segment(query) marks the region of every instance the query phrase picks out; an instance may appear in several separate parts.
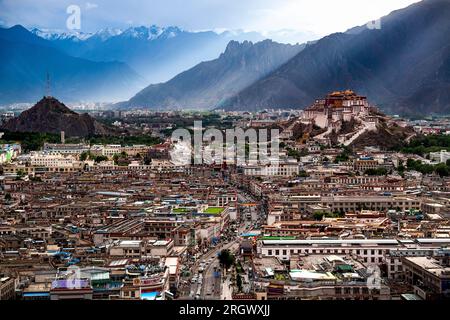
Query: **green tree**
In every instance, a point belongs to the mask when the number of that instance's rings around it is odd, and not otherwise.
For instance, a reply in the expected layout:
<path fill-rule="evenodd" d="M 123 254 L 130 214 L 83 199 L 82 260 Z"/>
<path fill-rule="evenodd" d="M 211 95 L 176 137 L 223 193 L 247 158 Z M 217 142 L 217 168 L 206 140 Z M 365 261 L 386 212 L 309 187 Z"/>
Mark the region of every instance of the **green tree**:
<path fill-rule="evenodd" d="M 238 288 L 239 291 L 242 291 L 242 279 L 240 274 L 237 274 L 236 279 L 236 284 Z"/>
<path fill-rule="evenodd" d="M 309 177 L 309 174 L 304 170 L 300 170 L 297 176 L 299 177 L 303 177 L 304 178 Z"/>
<path fill-rule="evenodd" d="M 83 152 L 82 152 L 80 156 L 80 161 L 85 161 L 89 158 L 87 157 L 90 157 L 90 153 L 87 151 Z"/>
<path fill-rule="evenodd" d="M 118 154 L 114 154 L 113 156 L 113 160 L 115 164 L 118 164 L 119 156 Z"/>
<path fill-rule="evenodd" d="M 235 262 L 235 258 L 233 254 L 231 254 L 230 250 L 226 249 L 224 249 L 219 253 L 218 258 L 221 266 L 226 269 L 230 268 L 234 263 Z"/>
<path fill-rule="evenodd" d="M 449 176 L 449 168 L 446 164 L 442 163 L 435 165 L 435 171 L 438 175 L 442 177 L 447 176 Z"/>
<path fill-rule="evenodd" d="M 366 175 L 373 176 L 382 176 L 387 174 L 388 172 L 386 168 L 384 168 L 380 167 L 382 168 L 370 169 L 365 170 L 364 174 Z"/>
<path fill-rule="evenodd" d="M 100 155 L 96 157 L 95 156 L 94 161 L 97 163 L 108 160 L 108 157 L 103 155 Z"/>
<path fill-rule="evenodd" d="M 314 220 L 321 221 L 326 214 L 325 212 L 315 212 L 313 215 Z"/>
<path fill-rule="evenodd" d="M 20 179 L 24 177 L 25 176 L 25 172 L 21 169 L 19 169 L 16 173 L 16 179 Z"/>

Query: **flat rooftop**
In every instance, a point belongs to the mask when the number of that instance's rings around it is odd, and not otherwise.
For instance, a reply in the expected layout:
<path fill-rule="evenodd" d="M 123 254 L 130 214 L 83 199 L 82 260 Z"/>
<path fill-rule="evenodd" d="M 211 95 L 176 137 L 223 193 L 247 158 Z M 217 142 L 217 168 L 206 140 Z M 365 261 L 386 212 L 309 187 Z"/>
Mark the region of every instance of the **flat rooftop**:
<path fill-rule="evenodd" d="M 441 265 L 440 265 L 438 261 L 432 258 L 426 257 L 405 257 L 404 259 L 409 262 L 414 264 L 419 267 L 424 269 L 428 272 L 433 274 L 434 275 L 439 277 L 443 275 L 449 277 L 450 277 L 450 267 L 445 267 Z"/>

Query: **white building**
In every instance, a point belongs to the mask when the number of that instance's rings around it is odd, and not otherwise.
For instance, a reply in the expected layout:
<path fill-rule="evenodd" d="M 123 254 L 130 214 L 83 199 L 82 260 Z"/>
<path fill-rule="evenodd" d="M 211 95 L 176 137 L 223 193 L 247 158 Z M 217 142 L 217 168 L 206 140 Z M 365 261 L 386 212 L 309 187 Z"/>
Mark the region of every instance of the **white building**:
<path fill-rule="evenodd" d="M 283 161 L 261 165 L 251 165 L 243 166 L 244 175 L 253 176 L 295 176 L 299 174 L 299 163 L 295 160 L 287 160 Z"/>
<path fill-rule="evenodd" d="M 450 159 L 450 152 L 449 152 L 445 150 L 441 150 L 440 152 L 434 152 L 430 153 L 430 159 L 434 161 L 436 161 L 440 163 L 446 163 L 446 161 Z"/>

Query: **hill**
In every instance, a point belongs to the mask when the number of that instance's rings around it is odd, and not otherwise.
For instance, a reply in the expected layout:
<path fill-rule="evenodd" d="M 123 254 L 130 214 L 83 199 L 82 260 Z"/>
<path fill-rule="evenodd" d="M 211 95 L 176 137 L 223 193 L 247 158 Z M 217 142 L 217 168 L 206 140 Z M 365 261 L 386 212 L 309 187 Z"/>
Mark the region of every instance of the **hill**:
<path fill-rule="evenodd" d="M 97 135 L 102 135 L 115 134 L 114 130 L 98 122 L 87 114 L 79 114 L 73 111 L 56 99 L 52 97 L 44 97 L 35 105 L 31 108 L 21 113 L 20 116 L 10 120 L 1 127 L 2 130 L 6 130 L 12 132 L 24 132 L 53 133 L 58 134 L 63 130 L 66 136 L 71 137 L 85 137 Z"/>

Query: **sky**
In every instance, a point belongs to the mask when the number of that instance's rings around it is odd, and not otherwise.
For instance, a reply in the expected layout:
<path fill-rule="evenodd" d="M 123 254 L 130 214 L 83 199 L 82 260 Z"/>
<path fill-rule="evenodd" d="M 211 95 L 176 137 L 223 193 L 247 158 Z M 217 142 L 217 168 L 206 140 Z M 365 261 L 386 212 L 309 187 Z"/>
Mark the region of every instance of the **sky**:
<path fill-rule="evenodd" d="M 87 1 L 71 0 L 0 0 L 0 25 L 7 26 L 21 24 L 27 27 L 37 27 L 43 29 L 65 29 L 69 15 L 66 11 L 70 5 L 77 5 L 80 9 L 80 32 L 94 32 L 105 27 L 120 28 L 145 25 L 176 26 L 189 31 L 212 30 L 233 30 L 256 31 L 270 37 L 303 38 L 299 40 L 312 40 L 336 32 L 340 32 L 383 16 L 394 10 L 408 6 L 418 0 L 91 0 Z"/>

